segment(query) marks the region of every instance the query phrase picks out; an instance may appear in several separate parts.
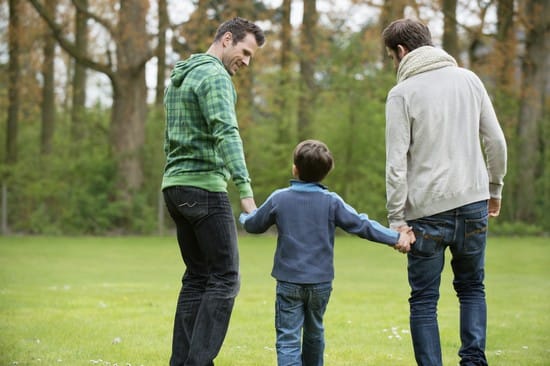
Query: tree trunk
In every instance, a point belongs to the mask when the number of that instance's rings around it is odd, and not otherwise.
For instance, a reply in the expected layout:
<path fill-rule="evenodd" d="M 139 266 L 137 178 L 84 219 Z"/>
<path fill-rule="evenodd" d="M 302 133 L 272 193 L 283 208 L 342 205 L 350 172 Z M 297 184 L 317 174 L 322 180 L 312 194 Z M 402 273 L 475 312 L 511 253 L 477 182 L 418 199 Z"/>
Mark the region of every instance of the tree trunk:
<path fill-rule="evenodd" d="M 55 72 L 54 68 L 55 52 L 55 39 L 50 33 L 50 31 L 46 31 L 44 37 L 43 61 L 42 68 L 43 83 L 42 90 L 42 98 L 41 115 L 42 119 L 41 132 L 41 154 L 49 154 L 52 150 L 52 142 L 55 126 Z M 55 13 L 56 4 L 56 0 L 52 0 L 47 3 L 48 10 L 51 14 Z"/>
<path fill-rule="evenodd" d="M 127 202 L 131 202 L 133 195 L 141 186 L 143 182 L 143 169 L 141 159 L 141 150 L 145 137 L 145 124 L 147 113 L 147 91 L 145 73 L 145 54 L 148 50 L 147 41 L 146 24 L 147 0 L 142 0 L 136 1 L 121 1 L 121 6 L 117 31 L 117 58 L 119 66 L 113 79 L 113 92 L 114 98 L 110 131 L 111 141 L 118 167 L 117 184 L 119 199 Z"/>
<path fill-rule="evenodd" d="M 275 100 L 279 122 L 277 130 L 277 145 L 286 148 L 291 139 L 290 122 L 289 107 L 290 89 L 289 91 L 291 72 L 292 32 L 291 17 L 291 0 L 283 0 L 281 8 L 282 17 L 280 38 L 281 42 L 280 53 L 280 65 L 281 71 L 279 74 L 279 85 L 280 91 L 276 93 Z M 282 159 L 285 164 L 287 162 L 286 156 Z"/>
<path fill-rule="evenodd" d="M 382 9 L 380 17 L 380 22 L 381 32 L 393 21 L 398 19 L 403 18 L 406 5 L 407 5 L 406 0 L 385 0 Z M 384 44 L 382 39 L 381 41 L 381 52 L 382 60 L 387 61 L 388 59 L 387 52 Z M 383 62 L 383 66 L 386 71 L 391 71 L 394 67 L 392 62 Z"/>
<path fill-rule="evenodd" d="M 18 87 L 21 76 L 21 71 L 19 63 L 20 55 L 20 43 L 19 39 L 20 31 L 20 9 L 21 3 L 17 0 L 9 0 L 8 50 L 9 52 L 8 77 L 8 103 L 6 131 L 6 141 L 5 166 L 7 169 L 2 169 L 0 172 L 2 180 L 1 205 L 1 230 L 3 235 L 9 234 L 8 201 L 8 188 L 12 167 L 17 161 L 18 116 L 20 108 L 20 96 Z"/>
<path fill-rule="evenodd" d="M 19 63 L 20 55 L 20 47 L 19 43 L 20 27 L 19 15 L 21 14 L 18 8 L 22 4 L 17 0 L 9 0 L 9 24 L 8 32 L 9 54 L 8 77 L 8 103 L 6 143 L 6 162 L 8 166 L 13 165 L 17 160 L 18 115 L 20 108 L 20 97 L 18 85 L 21 75 L 21 71 Z"/>
<path fill-rule="evenodd" d="M 86 97 L 86 83 L 87 79 L 85 67 L 75 59 L 74 64 L 74 73 L 72 83 L 73 94 L 72 99 L 71 122 L 71 133 L 74 142 L 84 138 L 84 129 L 85 125 L 84 116 Z M 80 0 L 82 10 L 77 9 L 76 13 L 75 36 L 75 46 L 82 54 L 87 54 L 88 38 L 87 17 L 84 10 L 88 8 L 88 0 Z"/>
<path fill-rule="evenodd" d="M 301 140 L 312 138 L 313 132 L 312 123 L 315 99 L 315 80 L 314 80 L 316 53 L 316 40 L 317 34 L 316 32 L 318 17 L 315 0 L 304 1 L 303 19 L 300 37 L 300 92 L 298 104 L 298 138 Z"/>
<path fill-rule="evenodd" d="M 115 15 L 118 16 L 118 22 L 113 26 L 113 16 L 102 17 L 96 14 L 89 14 L 109 32 L 116 50 L 116 60 L 112 63 L 112 53 L 108 63 L 100 63 L 91 58 L 66 37 L 62 29 L 56 22 L 54 15 L 48 12 L 39 0 L 29 0 L 30 2 L 53 31 L 55 37 L 61 46 L 65 50 L 80 63 L 106 75 L 110 78 L 113 88 L 113 105 L 111 118 L 110 135 L 114 156 L 118 165 L 116 199 L 131 205 L 134 193 L 141 187 L 143 180 L 143 168 L 141 162 L 140 149 L 144 141 L 147 106 L 147 90 L 145 80 L 145 64 L 154 55 L 149 46 L 149 38 L 146 27 L 146 16 L 149 5 L 149 0 L 123 0 L 119 2 L 120 7 Z M 76 9 L 83 9 L 80 2 L 74 1 Z"/>
<path fill-rule="evenodd" d="M 514 62 L 517 50 L 516 46 L 517 42 L 514 21 L 514 0 L 498 0 L 497 9 L 497 41 L 495 58 L 497 58 L 499 69 L 497 79 L 497 86 L 499 90 L 507 91 L 511 89 L 515 89 L 514 74 Z"/>
<path fill-rule="evenodd" d="M 110 134 L 111 144 L 118 167 L 117 196 L 124 201 L 131 201 L 132 196 L 141 186 L 143 182 L 143 173 L 141 157 L 141 149 L 145 140 L 145 123 L 147 112 L 147 106 L 145 102 L 147 93 L 145 78 L 145 67 L 140 70 L 118 75 L 114 83 L 114 94 L 110 128 Z"/>
<path fill-rule="evenodd" d="M 442 5 L 444 17 L 443 48 L 458 61 L 459 53 L 458 45 L 457 26 L 456 16 L 457 0 L 442 0 Z"/>
<path fill-rule="evenodd" d="M 525 5 L 527 33 L 525 53 L 522 64 L 522 84 L 519 116 L 518 135 L 517 165 L 521 171 L 518 177 L 516 195 L 517 218 L 522 221 L 533 222 L 536 217 L 536 203 L 538 191 L 535 184 L 538 177 L 542 175 L 543 165 L 542 158 L 543 154 L 541 141 L 542 121 L 546 119 L 544 113 L 545 89 L 548 84 L 548 58 L 550 54 L 550 5 L 547 0 L 528 0 Z"/>
<path fill-rule="evenodd" d="M 159 29 L 158 45 L 156 54 L 157 56 L 157 79 L 155 103 L 158 107 L 163 105 L 164 92 L 166 75 L 166 31 L 168 28 L 170 23 L 167 10 L 167 0 L 159 0 L 158 7 Z"/>

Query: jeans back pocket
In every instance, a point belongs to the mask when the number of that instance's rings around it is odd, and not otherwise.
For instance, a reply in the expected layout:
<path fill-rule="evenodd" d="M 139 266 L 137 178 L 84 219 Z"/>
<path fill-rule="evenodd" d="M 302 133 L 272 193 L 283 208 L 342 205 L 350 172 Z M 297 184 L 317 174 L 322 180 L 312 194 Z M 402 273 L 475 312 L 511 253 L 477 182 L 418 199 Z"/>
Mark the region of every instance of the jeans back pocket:
<path fill-rule="evenodd" d="M 483 217 L 475 219 L 464 219 L 464 239 L 463 250 L 464 254 L 476 254 L 480 252 L 484 249 L 485 245 L 488 226 L 488 216 Z"/>
<path fill-rule="evenodd" d="M 410 253 L 415 256 L 424 257 L 431 257 L 435 255 L 437 250 L 442 244 L 444 236 L 445 222 L 441 221 L 421 220 L 415 220 L 410 222 L 410 226 L 412 226 L 416 239 L 415 243 L 411 245 L 411 249 Z"/>

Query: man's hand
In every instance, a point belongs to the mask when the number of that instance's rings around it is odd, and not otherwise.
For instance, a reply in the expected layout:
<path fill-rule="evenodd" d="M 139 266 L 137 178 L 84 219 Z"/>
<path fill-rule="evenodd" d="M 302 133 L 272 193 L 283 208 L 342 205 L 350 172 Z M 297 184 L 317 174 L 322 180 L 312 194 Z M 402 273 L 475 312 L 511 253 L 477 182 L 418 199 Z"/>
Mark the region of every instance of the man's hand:
<path fill-rule="evenodd" d="M 250 213 L 254 211 L 257 207 L 256 205 L 253 197 L 249 197 L 245 198 L 242 198 L 240 201 L 242 211 L 246 213 Z"/>
<path fill-rule="evenodd" d="M 501 199 L 494 198 L 490 198 L 489 201 L 488 205 L 488 209 L 489 217 L 495 217 L 499 216 L 500 212 L 501 204 Z"/>
<path fill-rule="evenodd" d="M 402 253 L 406 253 L 410 251 L 410 245 L 416 241 L 416 239 L 413 230 L 412 232 L 412 227 L 406 226 L 402 226 L 398 228 L 397 229 L 400 234 L 398 242 L 394 247 L 395 250 L 397 250 Z"/>

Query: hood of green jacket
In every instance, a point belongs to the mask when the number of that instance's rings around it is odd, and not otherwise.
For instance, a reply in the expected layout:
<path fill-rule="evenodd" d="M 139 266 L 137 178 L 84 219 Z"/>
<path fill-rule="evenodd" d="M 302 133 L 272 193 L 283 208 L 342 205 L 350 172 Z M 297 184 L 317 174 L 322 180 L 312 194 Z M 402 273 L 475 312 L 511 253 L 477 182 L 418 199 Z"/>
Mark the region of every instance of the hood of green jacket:
<path fill-rule="evenodd" d="M 184 79 L 189 73 L 191 71 L 197 67 L 207 64 L 214 64 L 221 65 L 221 61 L 217 58 L 211 55 L 207 54 L 193 54 L 187 59 L 176 63 L 174 68 L 171 73 L 170 79 L 172 84 L 177 87 L 178 87 L 182 84 Z"/>

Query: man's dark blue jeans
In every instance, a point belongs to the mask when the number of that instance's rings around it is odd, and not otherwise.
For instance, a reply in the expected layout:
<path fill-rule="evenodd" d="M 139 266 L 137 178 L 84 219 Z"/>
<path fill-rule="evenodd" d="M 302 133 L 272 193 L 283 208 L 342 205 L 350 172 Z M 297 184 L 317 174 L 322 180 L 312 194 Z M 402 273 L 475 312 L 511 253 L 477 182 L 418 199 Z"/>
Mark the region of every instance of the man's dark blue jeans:
<path fill-rule="evenodd" d="M 480 201 L 448 211 L 408 222 L 416 236 L 416 241 L 411 247 L 408 257 L 408 273 L 411 290 L 410 302 L 410 325 L 416 361 L 420 366 L 442 366 L 442 359 L 437 316 L 437 307 L 440 283 L 445 257 L 445 250 L 448 246 L 452 255 L 451 265 L 454 275 L 453 285 L 460 303 L 460 328 L 461 346 L 459 353 L 461 366 L 487 365 L 485 353 L 487 313 L 484 283 L 484 275 L 486 238 L 488 222 L 488 201 Z"/>
<path fill-rule="evenodd" d="M 228 327 L 235 299 L 239 289 L 239 262 L 236 227 L 232 210 L 227 194 L 223 192 L 211 192 L 193 187 L 178 186 L 166 188 L 163 192 L 167 208 L 176 225 L 178 241 L 182 257 L 186 267 L 182 280 L 182 285 L 177 304 L 174 325 L 172 351 L 170 366 L 211 366 L 223 343 Z"/>

